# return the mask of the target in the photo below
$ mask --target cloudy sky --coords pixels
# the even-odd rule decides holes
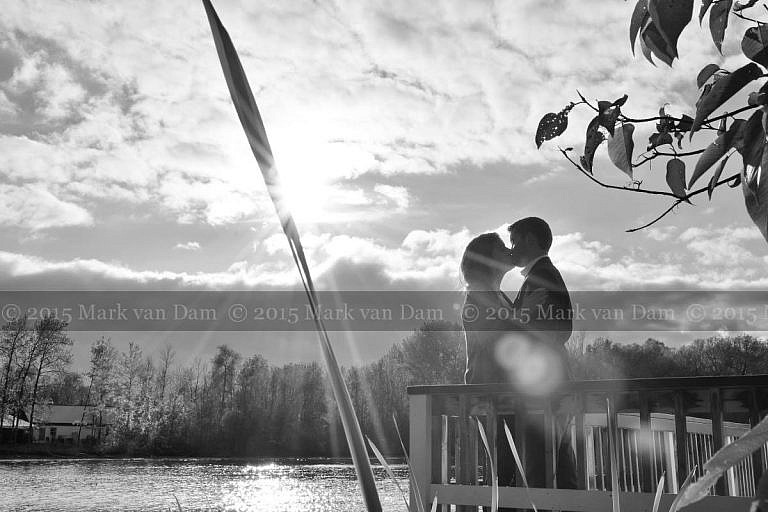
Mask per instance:
[[[577,98],[577,88],[588,98],[613,100],[627,92],[626,114],[637,117],[654,115],[664,102],[671,113],[694,113],[696,72],[711,61],[731,70],[746,63],[738,48],[743,26],[733,22],[720,56],[706,31],[693,22],[680,37],[680,59],[672,69],[632,57],[627,34],[633,2],[601,1],[430,2],[241,2],[221,0],[214,3],[240,54],[262,114],[320,289],[459,290],[458,262],[465,243],[476,233],[498,229],[518,218],[535,214],[549,221],[556,235],[552,255],[571,290],[636,289],[764,289],[768,283],[766,244],[745,213],[741,191],[724,188],[677,211],[651,229],[629,234],[623,230],[648,222],[669,205],[665,199],[597,188],[558,154],[557,143],[581,150],[589,111],[575,109],[567,134],[537,150],[533,140],[539,118]],[[11,0],[0,18],[0,251],[0,273],[6,289],[219,289],[280,289],[296,287],[298,277],[228,95],[202,5],[197,1],[129,2]],[[315,346],[285,333],[267,340],[258,332],[246,342],[276,359],[308,358]],[[612,166],[603,146],[596,156],[595,175],[613,184],[626,185],[628,177]],[[362,359],[378,356],[394,336],[388,332],[359,343]],[[663,163],[635,171],[648,188],[665,188]],[[203,353],[224,337],[193,335],[184,350]],[[636,159],[652,127],[644,125],[636,130]],[[514,291],[521,280],[513,271],[504,286]],[[137,338],[157,342],[145,333]]]

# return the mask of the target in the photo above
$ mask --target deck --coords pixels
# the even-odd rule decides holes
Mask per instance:
[[[696,467],[698,477],[705,461],[720,448],[738,438],[768,414],[768,375],[746,376],[575,381],[546,398],[517,393],[505,384],[412,386],[408,388],[410,415],[410,456],[414,479],[418,484],[427,511],[436,495],[442,512],[473,510],[491,503],[491,487],[484,484],[484,475],[489,474],[489,459],[480,439],[475,417],[484,424],[494,460],[498,443],[507,443],[504,433],[497,432],[497,416],[505,415],[520,452],[525,450],[524,430],[519,425],[526,418],[538,418],[544,428],[546,487],[531,489],[530,494],[539,510],[610,511],[614,485],[619,493],[623,512],[650,510],[658,481],[662,473],[666,474],[662,510],[670,504],[688,474]],[[765,446],[725,474],[705,499],[689,507],[685,511],[749,510],[758,480],[766,468],[768,451]],[[557,438],[564,436],[570,439],[576,455],[578,489],[557,489],[555,458]],[[499,504],[505,507],[530,508],[528,496],[522,487],[500,487]],[[610,471],[612,445],[616,446],[614,457],[618,468],[618,483],[613,484]]]

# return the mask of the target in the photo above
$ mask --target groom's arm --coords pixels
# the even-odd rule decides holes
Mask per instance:
[[[518,305],[520,315],[528,314],[530,318],[528,329],[534,332],[541,332],[544,339],[549,342],[556,345],[562,345],[566,343],[572,333],[572,308],[568,292],[564,285],[558,286],[556,276],[545,276],[538,277],[520,298]]]

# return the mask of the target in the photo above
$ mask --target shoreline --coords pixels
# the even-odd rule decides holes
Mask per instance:
[[[253,461],[309,465],[318,464],[324,464],[353,465],[352,459],[348,457],[310,457],[288,456],[283,457],[269,456],[199,456],[177,455],[156,455],[138,456],[116,455],[104,455],[83,453],[77,454],[51,453],[22,453],[10,454],[0,449],[0,464],[9,462],[28,461],[48,461],[52,460],[73,461],[109,460],[124,461],[172,461],[176,462],[193,461],[203,462],[208,461],[248,462]],[[405,457],[388,457],[388,463],[393,464],[406,464]],[[377,466],[380,462],[374,457],[370,457],[371,464]]]

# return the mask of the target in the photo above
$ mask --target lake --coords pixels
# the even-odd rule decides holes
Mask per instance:
[[[38,459],[34,460],[0,460],[0,511],[178,511],[177,498],[182,510],[247,511],[358,512],[364,509],[353,466],[349,463],[320,460],[253,459],[243,460],[221,459],[83,459],[53,460]],[[405,511],[405,506],[401,494],[380,465],[373,468],[384,511]],[[392,467],[402,489],[408,490],[407,465],[395,463]]]

